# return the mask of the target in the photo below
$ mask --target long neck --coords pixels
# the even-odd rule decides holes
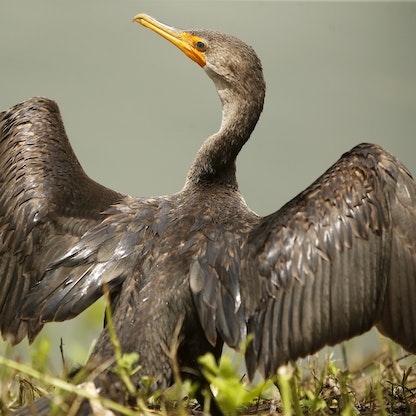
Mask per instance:
[[[199,184],[214,183],[221,184],[237,188],[235,161],[238,154],[243,146],[249,138],[258,120],[263,107],[264,95],[264,89],[257,90],[249,94],[248,92],[244,93],[227,88],[218,88],[218,92],[223,105],[222,123],[219,131],[206,139],[204,143],[198,152],[192,164],[186,180],[185,187]]]

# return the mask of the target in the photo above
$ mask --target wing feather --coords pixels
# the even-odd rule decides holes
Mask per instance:
[[[200,239],[201,244],[194,259],[191,263],[189,273],[190,287],[198,316],[207,338],[212,345],[217,345],[217,332],[223,341],[233,348],[238,348],[246,333],[245,328],[244,308],[241,307],[241,299],[239,278],[240,272],[239,260],[241,256],[239,246],[234,244],[235,234],[217,229],[206,239]]]
[[[42,327],[40,321],[35,319],[29,323],[18,318],[23,301],[33,286],[41,280],[47,266],[54,258],[61,255],[71,247],[84,232],[103,219],[102,212],[123,196],[102,186],[90,179],[82,169],[67,139],[57,104],[47,98],[35,97],[15,106],[0,114],[0,307],[0,331],[3,337],[10,339],[12,343],[19,343],[27,334],[32,340]],[[33,309],[33,317],[39,316],[39,310]]]
[[[150,226],[156,221],[154,214],[158,211],[159,204],[150,200],[143,202],[138,198],[126,197],[105,212],[105,218],[89,230],[69,249],[60,256],[56,258],[47,266],[42,280],[32,287],[21,309],[22,318],[28,321],[38,320],[42,323],[54,321],[62,321],[76,316],[88,307],[106,291],[111,292],[123,282],[129,276],[134,276],[135,271],[138,267],[139,259],[143,259],[155,240],[155,235]]]
[[[241,291],[247,318],[247,330],[255,336],[247,352],[246,359],[250,377],[257,368],[265,375],[272,375],[279,365],[314,352],[327,344],[331,345],[364,332],[376,324],[386,334],[411,351],[416,351],[416,310],[413,306],[416,293],[416,186],[407,170],[392,155],[376,145],[362,144],[346,154],[312,185],[277,212],[262,219],[249,236],[242,256]]]
[[[392,243],[390,272],[381,320],[377,326],[380,331],[394,340],[410,351],[416,352],[416,310],[415,306],[416,290],[416,199],[415,184],[409,175],[399,175],[390,168],[389,172],[396,184],[396,192],[392,193],[390,197],[393,236]]]

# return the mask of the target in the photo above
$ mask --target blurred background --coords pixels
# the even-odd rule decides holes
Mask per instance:
[[[190,163],[203,140],[218,129],[221,117],[221,106],[212,83],[202,70],[167,41],[132,21],[134,14],[145,12],[170,25],[183,28],[208,28],[232,33],[253,46],[262,60],[267,84],[265,109],[256,129],[238,159],[238,176],[241,189],[250,207],[262,215],[273,212],[307,186],[345,152],[361,141],[378,143],[396,155],[416,175],[416,3],[396,3],[201,1],[150,1],[90,0],[69,2],[62,0],[0,0],[0,109],[5,109],[31,96],[42,95],[55,99],[59,104],[69,138],[83,167],[92,178],[113,189],[133,195],[148,196],[173,193],[181,189]],[[99,303],[73,321],[47,325],[36,342],[40,345],[43,338],[50,340],[57,372],[60,368],[59,347],[62,338],[66,358],[72,362],[82,364],[102,326],[103,302]],[[374,331],[347,344],[350,363],[376,353],[379,347],[379,336]],[[25,341],[11,353],[6,343],[0,343],[0,354],[26,357],[29,349]]]

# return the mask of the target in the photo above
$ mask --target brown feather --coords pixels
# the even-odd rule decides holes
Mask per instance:
[[[191,368],[193,377],[199,378],[197,357],[210,350],[218,359],[224,342],[236,349],[249,332],[254,336],[245,356],[250,377],[258,369],[268,377],[282,364],[362,333],[375,325],[383,332],[412,352],[416,352],[416,309],[413,304],[416,293],[416,185],[407,170],[389,153],[376,145],[362,144],[348,152],[309,187],[275,213],[261,219],[248,208],[238,189],[234,160],[252,132],[262,111],[265,91],[261,63],[251,47],[232,36],[212,31],[193,30],[184,33],[201,39],[205,46],[206,71],[216,85],[223,107],[223,118],[220,130],[205,141],[192,164],[183,189],[175,195],[152,198],[138,198],[123,196],[99,185],[85,175],[68,142],[56,104],[44,98],[33,98],[2,113],[0,121],[0,286],[0,331],[6,337],[17,343],[27,334],[32,341],[45,322],[72,318],[86,308],[108,289],[112,300],[114,325],[124,352],[139,352],[141,369],[131,378],[140,389],[143,374],[152,377],[155,389],[167,387],[172,381],[172,366],[166,351],[175,341],[180,323],[178,361],[183,368]],[[104,395],[118,400],[123,386],[112,371],[105,371],[94,379]],[[114,356],[108,331],[105,327],[87,365],[95,366]]]

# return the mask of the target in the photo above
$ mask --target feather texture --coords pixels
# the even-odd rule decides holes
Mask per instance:
[[[261,218],[248,208],[238,189],[235,168],[235,158],[254,129],[263,107],[265,88],[260,61],[250,46],[234,37],[218,32],[197,30],[183,31],[164,25],[145,15],[134,18],[168,38],[204,67],[216,86],[223,105],[223,118],[220,130],[205,141],[191,166],[184,188],[176,194],[152,198],[123,196],[96,183],[86,176],[69,145],[56,104],[44,98],[33,98],[0,114],[0,332],[16,344],[26,335],[32,340],[46,322],[73,318],[108,290],[111,298],[114,324],[123,352],[139,352],[141,369],[131,377],[137,388],[142,387],[142,376],[151,376],[154,388],[165,388],[172,383],[172,364],[166,351],[179,342],[176,356],[183,371],[200,380],[198,357],[209,350],[219,359],[224,342],[237,349],[248,333],[254,335],[245,355],[250,378],[258,370],[268,377],[282,364],[364,332],[374,325],[409,351],[416,352],[416,308],[412,305],[416,295],[416,185],[409,173],[397,159],[376,145],[362,144],[347,153],[301,194],[271,215]],[[105,396],[118,400],[127,396],[117,375],[110,370],[97,375],[94,381]],[[93,367],[111,361],[113,350],[108,330],[104,327],[87,365]]]

